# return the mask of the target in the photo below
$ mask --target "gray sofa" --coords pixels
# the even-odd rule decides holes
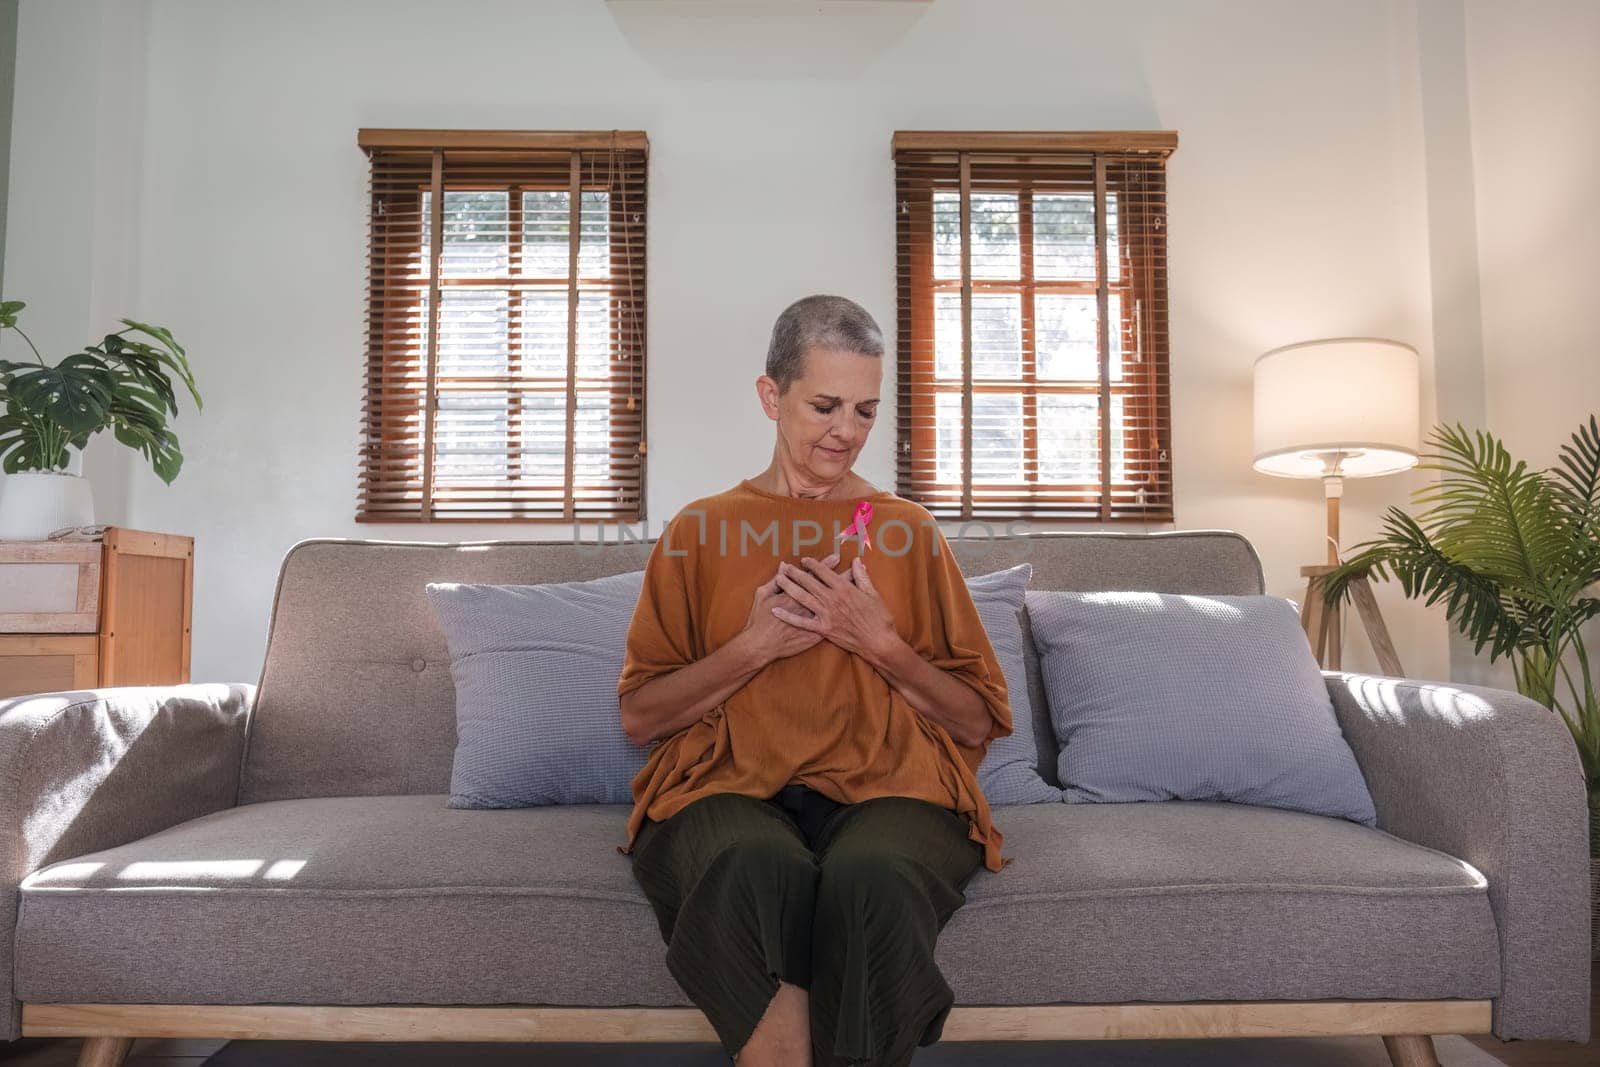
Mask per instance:
[[[650,546],[501,541],[463,544],[322,539],[297,543],[282,562],[261,682],[53,693],[0,703],[4,914],[15,919],[5,1033],[90,1036],[84,1062],[117,1063],[132,1036],[478,1040],[715,1040],[666,970],[658,929],[618,845],[628,808],[614,804],[471,812],[445,808],[455,737],[449,657],[424,595],[425,581],[521,583],[580,579],[642,568]],[[1037,805],[995,808],[1013,863],[999,875],[980,869],[939,942],[939,961],[958,997],[943,1040],[1364,1033],[1385,1035],[1397,1063],[1430,1062],[1429,1033],[1491,1031],[1503,1038],[1587,1039],[1590,1025],[1586,807],[1574,744],[1554,714],[1513,692],[1330,672],[1325,681],[1378,808],[1380,829],[1290,812],[1223,804]],[[1056,533],[951,543],[968,576],[1029,560],[1036,588],[1251,594],[1264,590],[1259,560],[1247,540],[1225,531],[1139,535]],[[1053,778],[1055,749],[1031,647],[1030,668],[1043,770]]]

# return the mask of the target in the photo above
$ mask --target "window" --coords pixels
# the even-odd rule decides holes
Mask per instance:
[[[643,133],[389,130],[361,130],[358,141],[371,160],[367,366],[357,521],[640,521],[644,519],[645,247],[647,141]]]
[[[899,494],[922,503],[937,518],[1172,521],[1167,329],[1165,159],[1177,147],[1174,133],[946,133],[898,132],[895,136],[898,321],[897,468]]]

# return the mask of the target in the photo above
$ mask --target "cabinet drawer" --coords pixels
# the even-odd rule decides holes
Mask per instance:
[[[28,542],[0,543],[0,634],[93,633],[97,631],[100,601],[102,547],[97,543],[51,544]]]
[[[96,635],[55,634],[0,635],[0,699],[39,693],[96,688],[98,673],[97,640]]]

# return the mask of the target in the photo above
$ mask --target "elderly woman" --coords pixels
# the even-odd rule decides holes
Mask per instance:
[[[1006,683],[950,548],[926,509],[869,484],[851,471],[878,413],[883,353],[882,333],[864,308],[838,296],[811,296],[785,309],[775,326],[757,395],[777,435],[769,467],[724,492],[695,501],[668,522],[648,561],[618,686],[622,724],[636,744],[658,743],[631,784],[634,803],[624,846],[667,943],[666,964],[740,1066],[909,1062],[916,1047],[937,1042],[954,998],[935,963],[935,942],[979,865],[1001,870],[1001,836],[974,775],[990,742],[1013,730]]]

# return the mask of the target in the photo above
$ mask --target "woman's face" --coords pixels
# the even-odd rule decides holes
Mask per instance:
[[[758,381],[764,409],[777,423],[778,445],[787,458],[790,471],[811,483],[830,484],[850,471],[868,437],[877,414],[883,359],[847,351],[810,349],[803,358],[803,374],[792,382],[787,392],[779,395],[775,381],[763,374]]]

